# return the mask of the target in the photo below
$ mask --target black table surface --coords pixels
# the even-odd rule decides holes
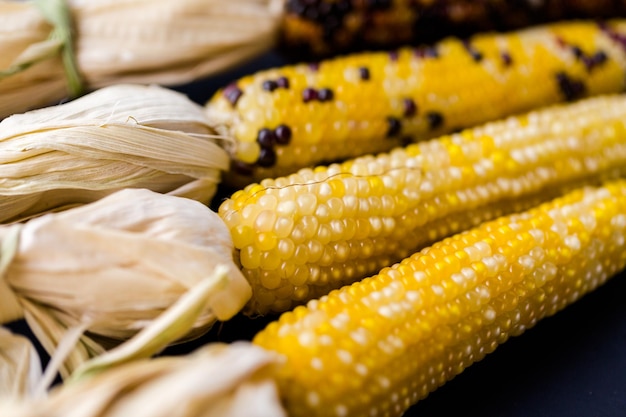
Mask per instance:
[[[626,417],[626,304],[623,299],[626,292],[626,273],[622,273],[603,286],[557,314],[543,320],[520,336],[511,339],[481,361],[471,366],[461,374],[410,409],[405,416],[450,416],[461,413],[466,417],[561,417]],[[194,101],[204,104],[217,89],[242,76],[257,70],[287,63],[287,59],[278,53],[270,53],[228,72],[186,85],[173,88],[188,95]],[[275,317],[253,319],[238,316],[227,322],[218,324],[204,336],[192,342],[168,348],[163,354],[184,354],[205,343],[216,341],[248,340]],[[8,325],[15,331],[32,336],[22,321]],[[44,363],[48,359],[40,348]],[[221,190],[222,195],[230,191]]]

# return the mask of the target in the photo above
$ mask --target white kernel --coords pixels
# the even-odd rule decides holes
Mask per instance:
[[[378,312],[381,316],[389,318],[393,317],[393,313],[392,309],[388,306],[381,306],[378,310]]]
[[[581,243],[578,237],[574,235],[570,235],[565,238],[564,242],[566,246],[567,246],[574,251],[578,251],[581,247]]]
[[[344,417],[348,415],[348,410],[346,406],[341,404],[335,407],[335,412],[336,416],[340,417]]]
[[[340,361],[346,364],[348,364],[352,363],[353,359],[352,355],[347,351],[342,349],[337,351],[337,355]]]
[[[615,228],[619,228],[621,229],[626,228],[626,215],[620,214],[618,214],[611,219],[611,225]]]
[[[351,338],[358,344],[362,345],[366,345],[368,342],[368,335],[366,330],[362,328],[360,328],[350,333]]]
[[[320,402],[320,399],[319,394],[313,391],[309,391],[306,396],[306,400],[309,406],[314,407],[318,406]]]
[[[369,372],[368,367],[361,363],[355,365],[355,369],[356,373],[362,376],[366,376]]]
[[[535,266],[536,262],[534,258],[528,255],[523,255],[518,258],[518,263],[522,266],[528,271],[532,270]]]
[[[426,274],[422,271],[416,271],[413,275],[414,279],[418,282],[423,282],[427,278]]]
[[[485,320],[489,323],[493,322],[494,321],[496,317],[496,313],[494,309],[490,307],[486,307],[485,311],[483,312],[483,316]]]
[[[387,377],[381,376],[377,378],[377,379],[380,386],[385,389],[389,388],[391,386],[391,382],[390,381]]]
[[[318,370],[322,370],[323,368],[323,361],[319,358],[316,357],[312,359],[311,360],[310,364],[312,369]]]
[[[406,300],[413,304],[420,300],[420,293],[417,291],[407,291],[405,294],[405,296]],[[454,275],[458,275],[460,274],[456,274]]]
[[[278,214],[284,216],[291,216],[296,209],[296,205],[295,202],[290,200],[291,201],[283,201],[279,202],[276,209]]]
[[[305,332],[301,332],[298,336],[298,342],[303,346],[310,346],[313,344],[315,340],[315,336],[313,332],[307,331],[303,331]]]
[[[442,286],[434,284],[434,285],[431,286],[431,288],[434,294],[438,296],[443,296],[445,293],[444,289]]]

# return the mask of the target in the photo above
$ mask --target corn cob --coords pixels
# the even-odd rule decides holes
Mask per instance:
[[[283,315],[255,337],[253,343],[286,356],[286,364],[277,379],[289,416],[399,416],[410,406],[484,356],[512,336],[520,335],[539,320],[555,313],[597,287],[626,266],[626,182],[622,180],[597,188],[579,189],[563,197],[526,212],[503,217],[439,242],[370,278],[343,288]]]
[[[208,116],[220,133],[236,139],[231,154],[233,160],[231,174],[225,180],[238,185],[295,172],[299,168],[387,150],[404,143],[435,137],[447,132],[550,104],[603,93],[618,92],[624,89],[626,20],[604,25],[588,22],[573,22],[550,25],[502,35],[490,34],[478,36],[468,42],[450,38],[431,48],[403,49],[389,53],[358,54],[321,62],[317,65],[302,64],[263,71],[247,76],[217,92],[207,104]]]
[[[381,0],[373,1],[351,0],[286,0],[284,5],[285,13],[283,25],[282,41],[288,52],[298,54],[302,50],[319,55],[335,54],[353,50],[393,47],[405,43],[418,43],[431,42],[450,35],[467,36],[478,31],[493,30],[509,30],[558,20],[612,18],[626,15],[626,1],[596,0],[567,1],[563,0],[520,1],[484,0]]]
[[[219,206],[218,213],[230,230],[243,272],[253,288],[253,297],[246,309],[249,314],[264,314],[270,311],[286,311],[294,306],[377,272],[381,268],[398,261],[430,243],[494,217],[526,208],[582,182],[614,177],[626,173],[626,96],[616,95],[591,98],[567,105],[560,105],[468,130],[438,139],[409,145],[378,156],[367,156],[328,166],[301,170],[296,174],[250,185],[236,192]]]

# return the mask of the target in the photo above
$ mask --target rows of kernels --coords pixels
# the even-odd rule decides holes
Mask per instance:
[[[302,170],[297,174],[248,186],[223,203],[218,212],[231,230],[243,271],[258,296],[253,297],[248,310],[263,314],[270,310],[282,311],[375,272],[431,242],[501,214],[525,208],[543,198],[550,198],[563,187],[623,174],[626,157],[626,97],[614,96],[593,99],[500,122],[440,139],[411,145],[377,157],[369,156],[329,166]]]
[[[245,171],[252,174],[247,181],[289,174],[298,168],[391,149],[407,139],[420,140],[433,137],[443,132],[479,123],[555,102],[623,90],[626,61],[623,45],[609,36],[609,32],[591,21],[553,25],[504,35],[480,35],[467,42],[448,38],[435,46],[436,56],[424,56],[409,48],[389,53],[358,54],[320,62],[314,65],[303,64],[264,71],[242,78],[234,85],[217,93],[207,104],[208,113],[222,133],[233,136],[237,142],[234,159],[245,164]],[[277,133],[261,138],[261,132],[278,132],[278,128],[289,129],[288,138],[279,142]],[[589,59],[599,53],[606,57],[590,67]],[[284,86],[277,86],[278,79],[286,80]],[[231,93],[235,87],[238,93],[235,100]],[[503,52],[511,61],[503,62]]]
[[[481,359],[511,336],[518,335],[544,317],[553,314],[601,284],[626,265],[626,182],[618,181],[601,188],[579,189],[562,198],[529,211],[501,218],[437,243],[370,278],[343,288],[284,315],[255,337],[254,344],[285,354],[287,361],[279,379],[280,389],[290,416],[322,416],[401,415],[404,410],[473,363]]]

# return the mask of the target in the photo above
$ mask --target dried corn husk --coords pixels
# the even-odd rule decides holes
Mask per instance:
[[[217,144],[201,107],[182,94],[158,86],[118,85],[101,89],[68,103],[12,116],[0,121],[0,222],[16,221],[51,210],[56,210],[92,201],[123,188],[146,188],[159,192],[192,198],[207,204],[215,193],[222,171],[228,169],[228,154]]]
[[[281,0],[66,0],[74,24],[73,41],[75,60],[85,87],[90,90],[117,83],[155,83],[163,85],[183,84],[234,66],[271,48],[275,43],[282,10]],[[68,85],[61,53],[68,45],[59,37],[49,38],[54,29],[34,1],[21,1],[0,0],[0,71],[4,69],[5,76],[0,78],[0,117],[55,103],[68,96]]]
[[[280,364],[280,358],[247,342],[236,342],[229,345],[218,343],[206,345],[188,355],[172,357],[162,357],[134,362],[110,369],[101,374],[53,389],[48,398],[38,401],[12,403],[0,402],[3,417],[172,417],[285,417],[286,413],[280,404],[272,375]]]
[[[31,343],[29,339],[23,336],[14,334],[7,329],[0,327],[0,401],[15,400],[26,398],[30,398],[34,393],[37,382],[41,379],[41,368],[40,359],[34,347]]]
[[[183,340],[206,332],[218,320],[227,320],[237,313],[251,296],[250,287],[232,260],[233,245],[228,230],[216,214],[204,205],[190,199],[164,195],[143,189],[126,189],[84,206],[36,218],[29,221],[0,227],[0,300],[0,324],[24,317],[33,332],[46,350],[52,355],[64,340],[77,341],[60,372],[65,378],[87,359],[104,353],[106,349],[132,337],[171,307],[185,294],[199,285],[204,298],[201,311]]]

